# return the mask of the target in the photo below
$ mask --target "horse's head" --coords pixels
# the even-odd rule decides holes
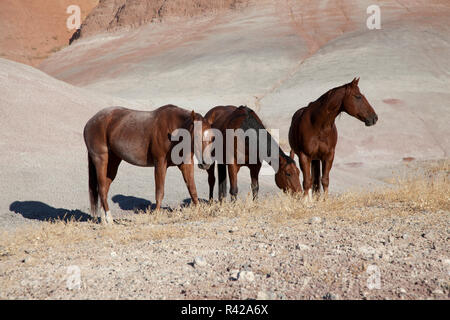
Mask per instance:
[[[290,192],[294,193],[301,192],[302,188],[301,187],[299,176],[300,172],[295,163],[292,157],[285,155],[280,155],[280,159],[279,168],[275,176],[275,181],[277,186],[285,192]]]
[[[365,123],[366,126],[371,126],[376,124],[378,117],[374,110],[365,97],[360,91],[358,85],[359,79],[355,78],[352,82],[346,85],[346,90],[342,105],[343,111]]]
[[[214,137],[213,132],[211,128],[211,122],[206,120],[199,114],[192,111],[191,116],[192,121],[193,125],[191,128],[191,135],[193,138],[194,153],[196,157],[199,162],[198,167],[201,169],[208,170],[212,164],[209,156],[204,152],[207,148],[212,142]]]

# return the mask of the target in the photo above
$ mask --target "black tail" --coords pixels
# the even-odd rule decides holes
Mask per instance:
[[[98,216],[97,215],[98,201],[98,194],[99,196],[98,189],[98,183],[96,169],[94,164],[90,156],[88,155],[89,177],[89,191],[91,210],[91,215],[94,217]]]
[[[312,188],[314,193],[319,193],[320,191],[320,183],[321,175],[320,164],[320,160],[312,160],[311,167],[312,180],[313,186]]]

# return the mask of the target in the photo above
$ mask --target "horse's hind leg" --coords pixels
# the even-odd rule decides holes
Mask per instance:
[[[91,215],[95,222],[96,220],[97,222],[98,214],[98,185],[96,169],[95,165],[90,155],[88,155],[89,180],[89,194],[91,210]]]
[[[226,176],[227,172],[227,168],[225,164],[218,164],[218,183],[219,201],[221,201],[226,197],[227,187],[227,178]]]
[[[320,192],[321,175],[320,168],[320,160],[313,160],[311,163],[312,184],[313,193],[315,194],[319,194]]]
[[[213,196],[215,181],[216,181],[215,174],[215,163],[213,163],[207,171],[208,173],[209,194],[209,200],[212,201],[214,197]]]
[[[109,209],[107,201],[107,195],[110,183],[107,177],[108,165],[108,153],[104,153],[102,154],[93,156],[92,159],[95,165],[97,174],[98,188],[98,192],[100,196],[100,200],[103,208],[103,212],[101,214],[101,219],[102,223],[109,223],[113,222]]]
[[[259,188],[259,173],[261,168],[261,164],[258,164],[250,166],[251,184],[252,193],[253,197],[253,200],[256,200],[258,196]]]

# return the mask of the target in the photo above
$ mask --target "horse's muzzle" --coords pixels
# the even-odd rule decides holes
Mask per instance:
[[[204,163],[206,164],[198,164],[198,167],[203,170],[208,170],[211,166],[212,165],[208,164]]]
[[[375,125],[378,120],[378,117],[375,113],[375,115],[365,121],[365,125],[367,126],[371,126]]]

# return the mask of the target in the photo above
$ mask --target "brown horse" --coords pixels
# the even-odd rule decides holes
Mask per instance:
[[[194,121],[201,123],[202,137],[207,136],[210,125],[201,115],[172,105],[167,105],[152,111],[139,111],[118,107],[107,108],[100,111],[89,120],[84,129],[84,137],[88,152],[89,174],[89,189],[92,217],[97,218],[97,208],[99,195],[104,212],[102,212],[102,222],[108,223],[112,222],[107,201],[107,196],[110,185],[116,176],[119,165],[122,160],[137,166],[148,167],[155,167],[156,209],[160,209],[164,193],[164,184],[167,167],[177,165],[181,171],[194,205],[198,203],[198,199],[194,177],[194,164],[193,160],[194,150]],[[192,148],[187,156],[191,161],[185,161],[181,163],[174,163],[171,155],[173,147],[177,144],[172,141],[172,134],[178,129],[184,129],[188,131],[192,139],[191,144]],[[209,142],[201,139],[202,144],[200,148],[206,148]],[[209,165],[202,163],[198,166],[204,169],[208,169]],[[194,154],[198,156],[196,149]]]
[[[335,123],[335,119],[341,112],[345,112],[365,123],[366,126],[371,126],[375,124],[379,118],[365,97],[360,92],[358,85],[359,79],[355,78],[351,83],[332,89],[327,92],[314,102],[312,102],[306,107],[300,109],[293,115],[289,133],[289,141],[291,148],[291,156],[293,159],[295,153],[299,158],[300,165],[304,180],[303,181],[304,195],[306,199],[312,200],[312,190],[316,193],[320,192],[320,182],[321,182],[326,196],[328,192],[329,180],[329,175],[334,158],[338,135]],[[322,164],[322,178],[320,170],[320,161]]]
[[[226,174],[227,166],[230,182],[230,192],[232,199],[236,198],[238,192],[237,179],[237,175],[241,167],[245,166],[250,169],[251,183],[251,187],[254,199],[257,197],[259,186],[258,178],[262,163],[266,159],[262,159],[259,150],[259,135],[258,138],[258,147],[253,149],[254,157],[250,154],[249,140],[245,140],[245,144],[240,145],[246,150],[238,150],[237,136],[231,144],[231,149],[227,147],[227,129],[235,130],[240,129],[247,133],[250,128],[256,131],[261,130],[266,133],[267,140],[266,144],[268,153],[270,155],[272,146],[278,150],[278,158],[272,158],[274,161],[270,161],[276,172],[275,177],[275,181],[278,187],[285,191],[298,192],[302,191],[299,179],[299,170],[292,159],[286,155],[267,131],[259,118],[254,111],[245,106],[238,107],[232,106],[217,106],[209,111],[205,116],[206,120],[211,123],[211,127],[221,132],[223,139],[223,149],[225,155],[229,149],[233,160],[229,161],[218,162],[219,196],[220,202],[226,195]],[[208,170],[209,196],[210,200],[213,200],[213,195],[215,180],[215,164],[213,163]],[[239,152],[245,161],[239,162]],[[275,167],[275,161],[279,163]]]

